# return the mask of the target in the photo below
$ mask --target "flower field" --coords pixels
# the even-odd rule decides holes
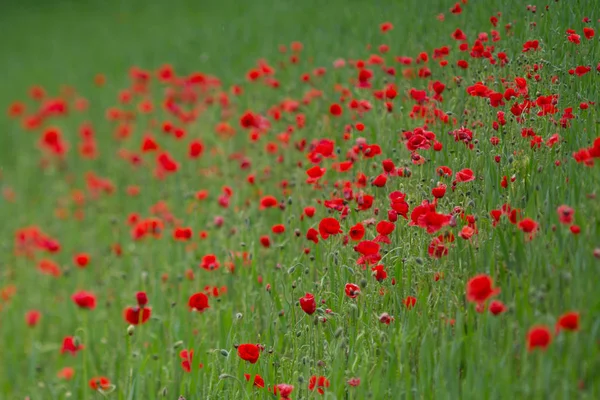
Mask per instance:
[[[600,166],[600,44],[600,3],[589,1],[427,1],[318,1],[196,2],[57,2],[53,5],[31,0],[4,6],[0,22],[11,33],[0,38],[4,76],[0,104],[0,244],[0,399],[350,399],[600,399]]]

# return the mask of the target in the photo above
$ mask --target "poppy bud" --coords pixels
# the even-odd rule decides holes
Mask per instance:
[[[136,295],[137,302],[139,306],[143,308],[148,302],[147,294],[144,292],[137,292]]]
[[[133,336],[135,329],[136,328],[132,325],[129,325],[127,329],[127,333],[129,336]]]

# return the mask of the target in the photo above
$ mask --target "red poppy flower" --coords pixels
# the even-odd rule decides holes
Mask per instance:
[[[579,330],[579,324],[580,314],[577,312],[568,312],[560,316],[556,324],[556,330],[557,332],[561,330],[575,331]]]
[[[380,31],[383,33],[390,31],[393,29],[393,24],[390,22],[387,22],[380,24]]]
[[[312,375],[309,381],[309,387],[308,385],[309,390],[314,391],[316,387],[318,393],[323,395],[324,393],[324,388],[328,388],[330,386],[330,382],[329,381],[326,377],[322,376],[316,377],[318,376]]]
[[[538,228],[538,223],[532,219],[530,218],[524,218],[524,219],[520,221],[517,225],[519,229],[526,233],[534,233]]]
[[[355,378],[350,378],[347,382],[348,385],[355,387],[359,386],[361,381],[360,378],[353,377]]]
[[[238,356],[242,359],[251,363],[251,364],[255,364],[259,358],[260,354],[260,349],[258,345],[252,344],[240,344],[237,349]]]
[[[305,296],[300,298],[299,301],[301,307],[304,312],[310,315],[312,315],[316,310],[316,303],[314,297],[314,295],[310,293],[306,293]]]
[[[263,378],[260,375],[256,374],[253,380],[253,386],[261,388],[263,388],[265,387],[265,383]],[[249,374],[244,374],[244,376],[245,380],[249,382],[251,377],[251,375]]]
[[[195,310],[201,312],[208,308],[210,308],[207,295],[201,292],[193,294],[189,299],[188,302],[188,306],[192,311]]]
[[[347,283],[345,286],[345,294],[349,297],[354,299],[355,298],[360,294],[360,287],[355,284],[351,283]]]
[[[94,377],[89,380],[89,387],[94,390],[98,390],[100,389],[105,390],[110,389],[111,385],[110,381],[108,378],[101,376],[97,377]]]
[[[201,261],[200,267],[206,270],[212,271],[217,269],[220,267],[220,263],[218,262],[217,257],[213,254],[204,255]]]
[[[203,153],[204,149],[204,144],[199,140],[193,140],[193,141],[189,143],[189,149],[188,154],[190,158],[196,158],[200,157]]]
[[[456,174],[456,181],[459,182],[467,182],[472,181],[476,178],[475,177],[472,170],[467,168],[459,171]]]
[[[57,372],[57,377],[61,379],[68,380],[72,379],[75,373],[75,370],[71,367],[65,367],[63,368]]]
[[[437,237],[436,237],[434,238],[433,238],[428,247],[428,252],[429,256],[435,259],[440,258],[447,255],[448,253],[448,249],[444,243],[445,242]]]
[[[417,221],[417,225],[422,228],[426,229],[427,233],[431,234],[438,231],[444,227],[450,224],[451,219],[451,215],[442,214],[434,211],[428,211],[418,216]]]
[[[180,351],[179,356],[182,361],[181,360],[181,365],[182,369],[186,372],[191,372],[194,351],[185,349]]]
[[[550,331],[546,326],[541,325],[532,327],[527,334],[527,347],[528,351],[532,351],[537,348],[544,350],[549,346],[552,341],[552,337]]]
[[[343,232],[340,228],[340,223],[335,218],[327,217],[321,220],[319,224],[319,233],[323,239],[327,239],[331,235],[336,235]]]
[[[31,327],[35,327],[38,323],[41,317],[41,312],[37,310],[31,310],[27,312],[25,316],[25,320],[28,326]]]
[[[342,107],[339,104],[335,103],[330,106],[330,110],[329,110],[331,115],[336,117],[341,115],[343,111]]]
[[[350,228],[349,232],[348,233],[349,237],[354,241],[358,241],[362,239],[363,238],[365,233],[365,229],[362,223],[357,223],[357,224]]]
[[[436,199],[440,199],[444,197],[446,192],[447,187],[445,184],[441,184],[431,189],[433,190],[431,192]]]
[[[147,322],[151,315],[151,308],[141,308],[138,306],[133,307],[127,307],[124,311],[124,318],[129,324],[134,325],[143,324]]]
[[[499,293],[500,289],[493,287],[493,281],[488,275],[482,274],[474,277],[468,281],[467,286],[467,300],[471,302],[482,303]]]
[[[86,253],[79,253],[74,256],[74,262],[77,267],[81,268],[85,268],[88,264],[90,260],[90,256]]]
[[[501,301],[495,300],[490,303],[489,310],[493,315],[498,315],[505,312],[507,309],[505,305]]]
[[[557,208],[557,212],[559,219],[560,223],[570,225],[573,221],[575,211],[574,209],[566,205],[562,205]]]
[[[278,203],[277,199],[273,196],[265,196],[261,199],[260,204],[260,209],[272,208],[277,206],[279,204]]]
[[[378,187],[383,187],[386,185],[387,179],[387,175],[385,174],[380,174],[373,180],[372,185]]]
[[[315,243],[315,244],[319,242],[318,233],[318,231],[317,230],[313,228],[309,228],[308,232],[307,230],[306,238],[311,241]]]
[[[76,304],[81,308],[90,309],[94,309],[96,306],[96,300],[95,296],[91,293],[84,291],[79,291],[72,296],[72,301]]]
[[[381,282],[387,278],[387,273],[384,266],[382,265],[377,265],[371,269],[373,273],[373,275],[377,281]]]
[[[388,325],[393,321],[394,321],[394,317],[391,316],[387,313],[381,313],[378,318],[380,322],[385,324]]]
[[[285,232],[285,225],[281,224],[276,224],[271,227],[271,231],[275,234],[281,234]]]
[[[416,304],[417,300],[416,298],[412,296],[407,296],[403,301],[403,303],[407,309],[409,309],[413,308]]]
[[[76,344],[75,338],[71,336],[68,336],[63,339],[63,341],[60,353],[63,354],[69,351],[72,355],[76,355],[77,351],[81,350],[85,347],[84,346],[80,344]]]

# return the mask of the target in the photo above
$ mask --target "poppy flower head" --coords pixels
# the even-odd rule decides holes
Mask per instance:
[[[79,253],[74,256],[74,261],[75,265],[79,268],[84,268],[88,265],[90,260],[90,256],[86,253]]]
[[[323,239],[327,239],[331,235],[335,235],[343,233],[340,227],[340,223],[335,218],[327,217],[321,220],[319,224],[319,233]]]
[[[572,208],[566,205],[562,205],[557,208],[557,212],[559,219],[560,223],[568,225],[573,223],[574,213],[575,215],[575,210]]]
[[[217,258],[214,254],[208,254],[204,256],[203,257],[201,261],[200,267],[206,270],[211,271],[217,270],[220,266],[220,264]]]
[[[403,303],[407,309],[409,309],[413,308],[416,304],[417,300],[416,298],[412,296],[407,296],[403,301]]]
[[[549,346],[552,341],[552,337],[549,328],[543,325],[533,327],[528,331],[526,339],[527,339],[527,348],[530,352],[538,348],[544,350]]]
[[[31,310],[26,313],[25,318],[26,324],[30,327],[35,327],[38,323],[42,315],[40,311],[36,310]]]
[[[483,303],[500,292],[500,289],[493,287],[493,280],[488,275],[482,274],[474,277],[468,281],[467,286],[467,300],[471,302],[479,303]]]
[[[467,168],[459,171],[456,174],[456,181],[459,182],[469,182],[474,180],[475,178],[474,174],[472,170]]]
[[[93,310],[96,306],[96,297],[91,293],[84,291],[79,291],[72,296],[72,299],[75,304],[81,308]]]
[[[358,285],[351,283],[347,283],[345,286],[345,292],[346,296],[353,299],[357,297],[360,293],[360,288]]]
[[[301,297],[299,300],[300,305],[303,311],[309,315],[312,315],[316,310],[316,303],[314,297],[314,295],[310,293],[306,293],[305,296]]]
[[[575,331],[579,330],[579,326],[580,314],[577,312],[568,312],[560,316],[556,324],[556,331],[559,332],[560,330]]]
[[[254,377],[253,382],[253,386],[260,388],[264,388],[265,387],[265,383],[263,378],[259,375],[257,373]],[[251,378],[251,375],[249,374],[244,374],[244,376],[245,380],[249,382]]]
[[[493,315],[498,315],[503,313],[507,310],[506,306],[502,302],[498,300],[495,300],[490,303],[489,310]]]
[[[132,325],[140,325],[146,323],[149,319],[151,315],[151,308],[146,307],[142,308],[136,306],[134,307],[127,307],[124,312],[124,317],[125,321]]]
[[[242,359],[251,363],[251,364],[255,364],[258,360],[260,355],[260,349],[258,345],[254,344],[240,344],[237,349],[238,356]]]
[[[77,342],[79,341],[75,338],[71,336],[68,336],[63,339],[63,342],[61,348],[61,354],[64,354],[68,352],[71,353],[74,357],[78,351],[83,349],[85,347]]]
[[[202,312],[207,309],[210,308],[207,294],[200,292],[194,294],[189,298],[188,302],[188,306],[191,311],[195,311]]]
[[[361,223],[357,223],[356,225],[352,226],[348,232],[349,237],[354,241],[358,241],[362,239],[364,237],[365,233],[365,229],[363,224]]]
[[[322,395],[326,392],[324,389],[329,387],[330,386],[330,382],[329,381],[326,377],[322,376],[318,376],[318,377],[314,375],[309,379],[309,385],[308,387],[310,391],[314,391],[316,387],[318,393]]]
[[[107,390],[111,388],[111,383],[109,379],[103,376],[97,376],[99,377],[94,377],[90,379],[88,383],[90,388],[94,390]]]
[[[75,373],[75,370],[71,367],[65,367],[63,368],[57,372],[57,377],[60,379],[68,380],[72,379]]]

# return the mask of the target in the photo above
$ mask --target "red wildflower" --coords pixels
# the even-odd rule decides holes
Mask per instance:
[[[72,301],[80,307],[80,308],[93,309],[96,307],[96,300],[95,296],[91,293],[84,291],[80,291],[76,293],[72,296]]]
[[[533,234],[538,228],[538,223],[532,219],[530,218],[524,218],[524,219],[520,221],[517,225],[518,228],[524,232],[527,233]]]
[[[493,281],[488,275],[482,274],[474,277],[468,281],[467,286],[467,300],[471,302],[482,303],[499,293],[500,289],[493,287]]]
[[[181,365],[182,369],[186,372],[191,372],[193,357],[194,351],[185,349],[180,351],[179,356],[182,361],[181,360]]]
[[[323,239],[327,239],[331,235],[336,235],[343,232],[340,228],[340,223],[335,218],[327,217],[321,220],[318,227],[320,235]]]
[[[336,117],[341,115],[343,113],[343,109],[342,108],[339,104],[335,103],[331,105],[329,110],[331,115]]]
[[[324,393],[324,388],[328,388],[330,386],[330,382],[329,381],[326,377],[322,376],[318,377],[314,375],[310,377],[308,389],[312,391],[316,388],[318,393],[323,395]]]
[[[490,303],[489,310],[493,315],[498,315],[505,312],[507,309],[505,305],[501,301],[495,300]]]
[[[355,298],[360,294],[360,287],[355,284],[351,283],[347,283],[345,286],[345,294],[349,297],[354,299]]]
[[[377,265],[371,269],[373,275],[377,281],[381,282],[387,278],[387,273],[385,269],[384,265]]]
[[[416,298],[412,296],[407,296],[403,301],[403,303],[407,309],[410,309],[414,307],[417,301],[417,299]]]
[[[42,315],[40,311],[36,310],[31,310],[26,313],[25,318],[26,324],[30,327],[35,327],[38,323]]]
[[[261,211],[263,209],[275,207],[279,204],[278,203],[277,199],[273,196],[265,196],[261,199],[260,203],[260,207]]]
[[[263,388],[265,387],[265,383],[263,378],[259,375],[257,373],[254,377],[253,382],[253,386],[261,388]],[[249,374],[244,374],[244,376],[245,380],[249,382],[251,377],[251,375]]]
[[[527,347],[528,351],[532,351],[536,348],[540,348],[544,350],[551,344],[552,338],[550,331],[546,326],[541,325],[532,327],[527,334]]]
[[[258,345],[252,344],[240,344],[237,349],[238,356],[242,359],[251,363],[251,364],[255,364],[259,358],[260,354],[260,349]]]
[[[75,373],[75,370],[71,367],[65,367],[63,368],[57,372],[57,377],[61,379],[68,380],[72,379]]]
[[[579,324],[580,314],[577,312],[568,312],[560,316],[556,324],[556,330],[557,332],[561,330],[575,331],[579,330]]]
[[[557,212],[559,219],[560,223],[565,224],[571,224],[573,221],[575,210],[572,208],[566,205],[562,205],[557,208]]]
[[[350,378],[347,382],[348,385],[355,387],[359,386],[361,381],[360,378],[354,377],[355,378]]]
[[[111,388],[111,384],[109,379],[105,377],[101,376],[97,377],[94,377],[90,379],[88,383],[90,388],[94,390],[106,390]]]
[[[393,29],[393,24],[390,22],[385,22],[381,24],[380,25],[380,31],[383,33],[390,31]]]
[[[124,311],[124,318],[129,324],[134,325],[143,324],[148,321],[151,315],[151,308],[146,308],[148,307],[140,308],[138,305],[133,307],[127,307]]]
[[[468,182],[472,181],[476,178],[475,177],[472,170],[467,168],[468,169],[463,169],[457,172],[456,175],[456,181],[459,182]]]
[[[81,344],[76,344],[76,342],[75,338],[71,336],[66,336],[63,340],[62,346],[60,351],[62,355],[63,354],[69,351],[72,355],[76,355],[77,351],[81,350],[85,347]]]
[[[201,292],[193,294],[189,299],[188,302],[188,306],[192,311],[195,310],[201,312],[208,308],[210,308],[207,295]]]
[[[203,257],[201,261],[200,267],[206,270],[212,271],[217,269],[221,266],[217,258],[214,254],[210,254],[203,256]]]
[[[316,310],[316,303],[314,297],[314,295],[310,293],[306,293],[305,296],[300,298],[299,301],[301,307],[303,311],[309,315],[312,315]]]
[[[358,241],[362,239],[363,238],[365,233],[365,229],[362,223],[358,222],[356,225],[352,226],[348,232],[349,237],[354,241]]]

